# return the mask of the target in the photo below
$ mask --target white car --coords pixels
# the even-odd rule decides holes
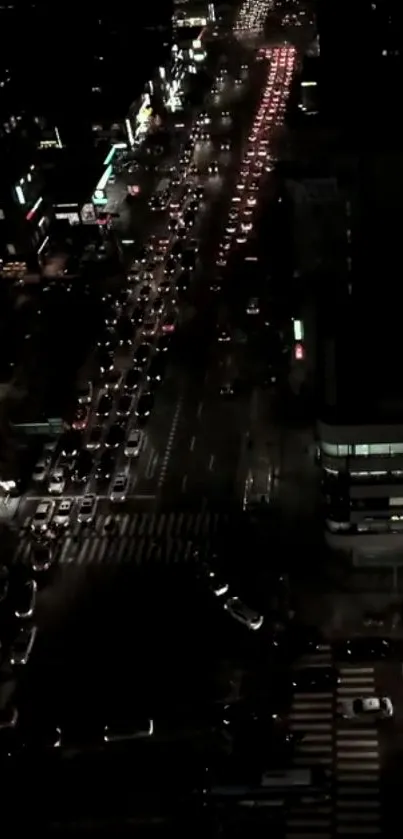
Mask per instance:
[[[32,626],[30,627],[21,627],[11,647],[10,656],[10,663],[14,666],[21,666],[27,663],[31,653],[35,640],[37,632],[37,626]]]
[[[48,487],[50,493],[60,495],[64,492],[66,482],[63,470],[59,468],[54,470],[51,474],[49,478],[49,482]]]
[[[259,630],[262,626],[264,621],[264,617],[254,610],[242,603],[242,601],[237,597],[231,597],[224,603],[224,609],[236,620],[244,625],[249,629],[255,631]]]
[[[259,302],[257,298],[251,298],[248,303],[247,305],[246,312],[248,315],[258,315],[260,311],[259,304]]]
[[[110,494],[110,498],[112,502],[124,502],[126,499],[129,481],[129,476],[125,473],[119,473],[115,478],[113,482],[112,487]]]
[[[48,529],[54,510],[54,501],[44,501],[39,503],[31,521],[31,529],[37,533],[44,532]]]
[[[135,429],[130,432],[124,449],[124,453],[126,457],[137,457],[139,456],[144,443],[144,432],[139,429]]]
[[[54,524],[59,527],[67,527],[69,524],[72,511],[74,503],[73,499],[65,498],[60,502],[53,520]]]
[[[91,494],[83,497],[78,512],[77,519],[80,523],[89,524],[92,522],[95,516],[97,505],[97,500],[96,496]]]
[[[367,697],[361,697],[349,700],[345,700],[342,705],[342,714],[345,719],[353,719],[357,718],[371,721],[393,717],[394,711],[392,700],[388,697],[369,696]]]

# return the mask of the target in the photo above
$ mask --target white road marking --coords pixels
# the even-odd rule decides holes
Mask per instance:
[[[208,467],[209,471],[212,471],[214,467],[215,457],[214,455],[211,455],[209,460],[209,464]]]
[[[203,408],[203,402],[200,402],[198,408],[197,413],[197,417],[200,418]]]
[[[191,450],[189,451],[193,451],[195,446],[196,438],[194,435],[191,439],[189,449]]]
[[[168,465],[172,450],[175,436],[183,403],[183,397],[180,397],[174,414],[165,452],[161,467],[158,483],[158,489],[161,489],[164,483],[166,476]]]
[[[186,491],[187,481],[187,475],[184,475],[182,481],[181,487],[181,491],[184,492]]]

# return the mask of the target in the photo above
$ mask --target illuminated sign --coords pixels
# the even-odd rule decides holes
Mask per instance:
[[[26,219],[29,221],[33,218],[37,210],[40,206],[41,205],[43,200],[41,196],[36,202],[32,208],[26,215]]]
[[[304,360],[305,356],[305,353],[303,345],[299,343],[298,342],[295,346],[294,351],[295,359],[300,361]]]
[[[304,331],[303,324],[301,320],[294,320],[293,323],[294,338],[296,342],[300,342],[304,340]]]
[[[17,185],[15,189],[16,189],[16,193],[18,201],[21,205],[23,205],[27,202],[25,200],[25,196],[21,186]]]
[[[81,219],[84,224],[96,224],[97,220],[94,208],[91,202],[83,205],[81,209]]]
[[[104,161],[104,165],[107,166],[111,163],[115,155],[117,150],[121,149],[125,149],[127,148],[127,144],[122,142],[123,143],[116,143],[113,145]]]
[[[128,185],[127,187],[127,191],[129,195],[133,196],[137,196],[140,192],[140,187],[137,185]]]
[[[196,27],[202,27],[206,26],[208,22],[207,18],[204,16],[202,17],[190,17],[175,19],[175,24],[178,28],[182,28],[189,27],[189,28]]]

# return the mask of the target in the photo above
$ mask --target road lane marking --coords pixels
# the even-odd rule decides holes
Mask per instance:
[[[190,451],[193,451],[195,446],[196,438],[194,435],[191,439],[189,449],[190,447]]]
[[[198,408],[197,413],[197,417],[200,418],[203,408],[203,402],[200,402]]]
[[[215,457],[213,454],[210,457],[209,463],[208,467],[209,471],[212,471],[214,467]]]
[[[158,483],[158,489],[160,490],[164,483],[166,476],[168,465],[172,450],[175,436],[176,433],[183,402],[183,397],[180,397],[177,404],[168,438],[165,452],[161,467]]]
[[[181,487],[181,491],[184,492],[186,491],[187,481],[187,475],[184,475],[182,481]]]

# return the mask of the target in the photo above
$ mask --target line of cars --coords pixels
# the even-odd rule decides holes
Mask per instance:
[[[262,29],[272,4],[272,0],[244,0],[238,13],[234,27],[234,32],[240,34],[257,35]]]

